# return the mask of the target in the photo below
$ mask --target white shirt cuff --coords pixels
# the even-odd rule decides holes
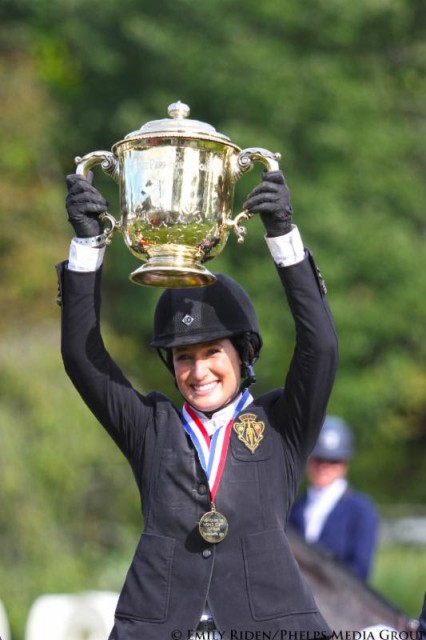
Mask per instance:
[[[89,247],[78,243],[72,240],[70,246],[68,266],[68,269],[73,271],[88,272],[96,271],[102,264],[106,246],[98,248]]]
[[[284,235],[270,238],[265,236],[265,238],[267,245],[275,263],[279,266],[284,267],[290,266],[302,261],[305,256],[304,247],[300,233],[296,225],[292,225],[292,230],[288,233]]]
[[[265,237],[266,242],[274,261],[278,266],[287,267],[302,261],[304,258],[304,248],[300,233],[297,227],[293,225],[292,231],[282,236],[275,237],[271,238]],[[72,240],[70,246],[68,269],[74,271],[88,272],[97,270],[102,264],[106,247],[94,248],[82,245]]]

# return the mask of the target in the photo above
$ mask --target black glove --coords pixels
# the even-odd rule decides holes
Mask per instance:
[[[274,237],[286,234],[291,231],[292,226],[292,208],[290,202],[290,193],[283,174],[281,171],[265,171],[263,173],[263,181],[251,191],[243,207],[251,213],[259,213],[267,233],[267,237]]]
[[[82,238],[97,236],[103,232],[103,226],[98,216],[108,210],[108,203],[105,199],[93,185],[93,173],[89,172],[87,179],[81,175],[75,174],[71,174],[66,177],[67,188],[66,207],[68,214],[68,219],[75,231],[76,236]]]

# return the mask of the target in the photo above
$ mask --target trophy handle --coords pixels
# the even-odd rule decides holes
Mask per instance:
[[[86,178],[93,166],[100,164],[104,173],[111,176],[115,182],[119,182],[120,172],[120,168],[117,158],[112,152],[106,151],[97,151],[86,154],[82,157],[78,156],[74,158],[77,166],[76,173]],[[107,210],[98,216],[103,222],[107,220],[111,226],[104,229],[104,233],[106,237],[106,243],[110,244],[113,235],[116,231],[120,231],[122,227],[121,222],[118,222]]]
[[[279,170],[279,161],[281,158],[281,154],[272,152],[262,148],[253,147],[241,150],[236,159],[236,166],[233,172],[232,177],[235,182],[245,173],[252,169],[255,161],[258,161],[265,165],[267,171],[275,171]],[[247,231],[245,227],[240,224],[242,220],[248,220],[254,215],[247,211],[243,211],[234,218],[227,221],[228,228],[232,228],[236,234],[238,243],[244,242],[244,237]]]

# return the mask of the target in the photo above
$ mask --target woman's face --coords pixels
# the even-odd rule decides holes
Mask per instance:
[[[225,338],[210,342],[174,348],[172,352],[176,380],[179,391],[187,402],[200,411],[205,412],[215,411],[229,402],[236,394],[240,386],[240,359],[238,353],[230,340]]]

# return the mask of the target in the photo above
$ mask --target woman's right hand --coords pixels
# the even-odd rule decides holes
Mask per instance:
[[[108,210],[108,203],[102,195],[93,184],[93,173],[89,172],[87,178],[78,174],[69,174],[66,178],[67,189],[68,191],[66,198],[66,207],[68,214],[68,219],[74,229],[76,236],[81,238],[85,238],[97,236],[103,232],[103,226],[101,221],[98,216]]]

